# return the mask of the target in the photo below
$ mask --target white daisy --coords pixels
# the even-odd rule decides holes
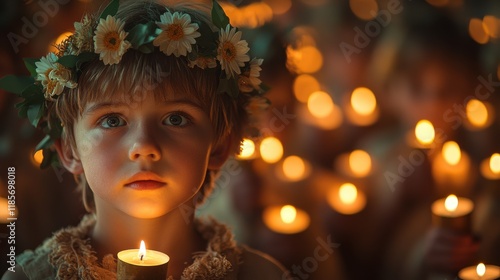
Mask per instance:
[[[257,59],[255,58],[250,61],[250,68],[241,75],[239,77],[238,82],[240,91],[245,92],[251,92],[254,90],[259,90],[260,88],[261,80],[259,79],[261,68],[260,66],[262,65],[263,59]]]
[[[46,57],[42,57],[40,61],[35,63],[37,75],[36,81],[37,80],[41,82],[45,92],[45,98],[51,100],[54,96],[59,95],[62,93],[65,87],[71,88],[75,88],[78,84],[72,80],[71,70],[67,69],[62,65],[56,62],[58,58],[55,54],[49,53]]]
[[[93,46],[93,30],[92,26],[93,22],[89,16],[85,15],[81,22],[75,22],[74,25],[75,30],[74,35],[74,44],[75,54],[77,55],[82,52],[91,51]]]
[[[201,68],[201,69],[212,68],[216,68],[217,66],[216,58],[199,56],[193,61],[190,60],[188,65],[192,68],[195,66],[197,66]]]
[[[95,31],[94,40],[95,53],[100,54],[100,58],[104,63],[106,65],[120,63],[121,58],[127,49],[131,47],[131,43],[125,40],[128,33],[122,30],[125,23],[119,19],[116,19],[112,16],[108,15],[106,19],[100,19],[99,23]]]
[[[199,27],[197,23],[191,23],[191,18],[188,14],[176,12],[172,14],[171,12],[166,12],[160,16],[160,22],[156,22],[158,26],[162,31],[153,42],[154,46],[159,46],[161,51],[167,55],[171,55],[173,53],[176,57],[185,56],[192,51],[192,45],[196,43],[195,39],[202,35],[197,31]]]
[[[227,24],[226,30],[222,29],[219,36],[219,42],[217,59],[220,61],[222,70],[225,70],[227,77],[233,77],[237,74],[241,74],[241,70],[240,67],[244,67],[244,63],[249,61],[250,59],[247,53],[250,50],[246,41],[241,39],[242,34],[241,31],[236,32],[236,28],[231,28],[231,26]]]

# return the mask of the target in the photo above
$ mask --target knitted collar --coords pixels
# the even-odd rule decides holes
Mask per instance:
[[[53,238],[46,244],[51,250],[49,257],[49,262],[56,270],[56,279],[116,279],[116,259],[110,254],[105,256],[100,264],[95,252],[91,246],[90,241],[88,237],[95,223],[95,217],[92,215],[87,215],[82,220],[78,226],[63,229],[54,234]],[[241,251],[237,246],[233,235],[227,227],[210,218],[208,219],[194,219],[196,229],[208,243],[206,250],[194,254],[193,259],[193,263],[185,268],[180,279],[236,279],[237,272],[240,261]],[[171,275],[168,280],[174,279]]]

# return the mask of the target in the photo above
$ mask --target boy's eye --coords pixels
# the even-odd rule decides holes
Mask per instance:
[[[180,114],[170,114],[165,120],[165,124],[175,126],[182,126],[187,124],[188,123],[188,119],[182,115]]]
[[[115,115],[111,115],[104,118],[102,120],[100,125],[105,128],[110,128],[122,126],[125,124],[125,121],[121,118],[120,117]]]

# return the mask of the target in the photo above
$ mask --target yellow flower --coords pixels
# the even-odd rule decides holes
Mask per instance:
[[[172,14],[171,12],[166,12],[160,16],[160,22],[156,22],[158,26],[162,31],[153,42],[154,46],[159,46],[161,51],[167,55],[171,55],[173,53],[176,57],[185,56],[192,51],[192,45],[196,43],[195,39],[202,35],[197,31],[199,27],[197,23],[191,23],[191,17],[187,14],[176,12]]]
[[[241,31],[236,32],[236,28],[231,28],[231,26],[227,25],[226,29],[221,29],[219,37],[218,53],[217,58],[221,64],[221,69],[225,70],[227,77],[233,77],[237,74],[241,74],[241,70],[240,67],[244,67],[245,63],[249,61],[250,59],[247,53],[250,50],[246,41],[241,39],[242,34]]]
[[[116,19],[112,16],[108,15],[106,19],[100,19],[99,23],[96,29],[94,37],[94,43],[95,53],[100,54],[100,58],[104,63],[106,65],[120,63],[121,58],[127,49],[131,47],[131,43],[125,40],[128,33],[122,30],[125,23],[119,19]]]

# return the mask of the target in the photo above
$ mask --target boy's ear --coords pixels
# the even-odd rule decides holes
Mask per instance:
[[[220,141],[217,145],[213,147],[210,155],[208,165],[208,169],[213,170],[219,170],[226,161],[228,158],[232,149],[231,140],[230,142],[230,137],[227,137]]]
[[[81,162],[69,144],[64,142],[60,139],[55,140],[55,147],[59,157],[59,159],[63,166],[74,175],[82,174],[83,172],[83,167]]]

